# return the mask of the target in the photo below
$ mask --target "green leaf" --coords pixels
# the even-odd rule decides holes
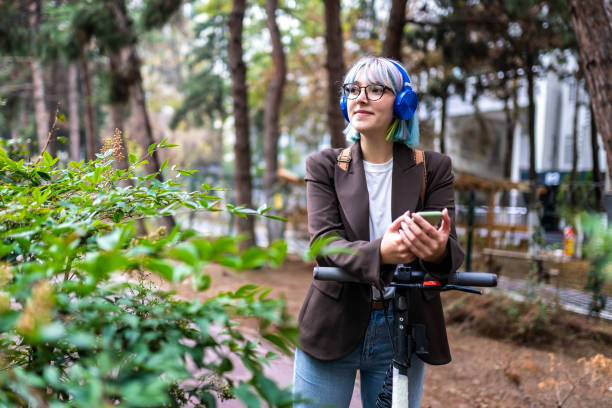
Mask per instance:
[[[211,279],[210,275],[202,273],[200,273],[193,276],[193,285],[196,290],[201,291],[207,290],[210,287]]]
[[[268,258],[268,254],[263,250],[259,248],[249,248],[241,253],[242,268],[247,269],[252,269],[261,266],[265,264]]]
[[[47,181],[51,181],[51,177],[48,173],[41,171],[37,171],[36,173],[43,179]]]
[[[157,146],[158,145],[154,143],[152,144],[148,147],[147,151],[149,155],[153,155],[152,154],[155,150]]]
[[[57,121],[60,123],[64,122],[66,118],[65,114],[61,113],[57,115]]]
[[[174,258],[186,263],[191,266],[195,266],[199,260],[198,257],[198,251],[196,247],[191,243],[181,243],[170,250],[169,255]]]
[[[173,281],[173,267],[170,263],[163,260],[157,259],[149,259],[146,263],[145,268],[146,268],[156,273],[162,277],[169,281]]]
[[[92,334],[87,332],[81,331],[72,333],[67,337],[68,342],[81,349],[91,349],[95,347],[96,343],[96,337]]]
[[[137,159],[136,155],[135,155],[131,153],[129,153],[128,157],[129,161],[131,164],[136,163]]]
[[[44,152],[43,153],[43,159],[45,163],[45,164],[50,165],[54,164],[53,163],[53,159],[51,155],[46,151]]]
[[[166,158],[163,163],[162,163],[160,167],[160,171],[164,170],[167,167],[168,163],[168,158]]]
[[[66,332],[64,325],[60,322],[55,322],[48,324],[41,327],[39,333],[41,337],[41,340],[46,341],[53,342],[57,341],[64,336],[65,336]]]
[[[260,401],[256,394],[250,391],[248,384],[241,381],[239,386],[237,388],[233,388],[233,392],[247,407],[252,408],[260,408]]]

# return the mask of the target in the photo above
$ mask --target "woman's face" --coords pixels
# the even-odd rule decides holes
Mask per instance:
[[[383,140],[393,119],[393,105],[395,100],[395,96],[391,90],[385,89],[384,93],[380,99],[373,101],[367,99],[365,89],[361,89],[359,96],[355,99],[349,99],[347,102],[347,109],[350,122],[354,129],[364,136],[378,136],[382,135]],[[356,77],[355,83],[363,87],[372,84],[365,79],[365,73],[362,71]]]

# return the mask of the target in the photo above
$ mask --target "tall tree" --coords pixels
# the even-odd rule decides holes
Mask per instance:
[[[242,45],[243,23],[246,6],[246,0],[233,0],[233,7],[228,21],[229,31],[229,51],[230,69],[232,81],[232,97],[234,114],[235,140],[234,150],[235,158],[234,174],[235,196],[236,204],[252,208],[252,197],[251,156],[249,133],[249,119],[246,74],[246,66],[243,60],[243,49]],[[252,217],[245,218],[237,217],[237,232],[246,235],[245,247],[255,244],[254,231],[254,221]]]
[[[31,66],[34,104],[35,112],[36,133],[39,153],[41,153],[47,141],[49,129],[49,116],[45,101],[45,87],[43,67],[37,57],[31,56]],[[30,27],[33,32],[38,32],[40,27],[43,3],[39,0],[34,0],[29,3],[30,21]]]
[[[592,158],[592,171],[595,195],[595,210],[601,212],[606,211],[602,200],[604,187],[603,185],[605,182],[601,173],[599,158],[599,146],[592,104],[589,104],[590,114],[590,138]]]
[[[96,128],[95,111],[93,101],[93,96],[91,84],[91,79],[89,66],[89,62],[86,57],[82,56],[79,60],[79,66],[82,78],[84,104],[85,108],[85,133],[86,157],[88,161],[95,159],[98,148]]]
[[[278,179],[277,175],[278,163],[279,116],[286,76],[286,60],[280,33],[275,16],[278,5],[278,0],[266,0],[266,20],[272,43],[272,54],[274,69],[267,91],[264,124],[264,157],[265,161],[264,186],[268,203],[272,202],[274,194],[278,191]],[[266,219],[269,242],[283,237],[283,223],[270,219]]]
[[[382,55],[386,57],[401,61],[401,41],[403,37],[404,28],[406,21],[406,15],[405,17],[407,0],[392,0],[388,22],[382,48]]]
[[[346,139],[343,133],[345,122],[339,107],[340,88],[345,70],[343,56],[343,45],[340,14],[340,0],[325,0],[325,13],[327,57],[326,64],[328,75],[328,104],[327,109],[328,125],[332,147],[344,147],[346,144]]]
[[[76,63],[70,63],[69,66],[69,123],[70,127],[69,138],[69,156],[72,161],[79,161],[80,142],[79,123],[79,109],[78,76],[78,67]]]
[[[612,38],[612,0],[586,1],[568,0],[570,11],[580,50],[580,60],[593,108],[595,123],[604,145],[607,155],[608,178],[612,184],[612,88],[609,83],[612,76],[612,42],[608,40]]]

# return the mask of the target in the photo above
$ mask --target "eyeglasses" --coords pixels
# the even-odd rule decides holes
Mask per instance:
[[[344,84],[342,87],[344,96],[348,99],[351,100],[357,99],[361,93],[361,89],[365,87],[365,92],[366,98],[370,101],[376,101],[382,98],[382,97],[386,89],[390,90],[392,89],[384,85],[376,84],[372,84],[365,86],[360,86],[356,83],[352,83],[348,84]]]

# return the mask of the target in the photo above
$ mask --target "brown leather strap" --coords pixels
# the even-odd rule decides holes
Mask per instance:
[[[416,149],[414,149],[415,156],[415,160],[417,165],[421,163],[423,163],[423,180],[420,193],[421,205],[424,206],[425,202],[426,183],[427,177],[427,172],[425,160],[425,156],[424,151]]]
[[[371,310],[381,310],[385,309],[385,302],[382,300],[372,300],[371,303]]]
[[[420,193],[421,205],[424,206],[425,200],[427,173],[424,151],[418,149],[414,149],[415,159],[417,165],[423,162],[423,180]],[[337,157],[337,163],[340,168],[345,171],[348,171],[350,165],[351,159],[351,150],[352,146],[349,146],[341,151],[341,152]]]
[[[337,163],[340,168],[345,171],[348,171],[351,160],[351,147],[353,146],[349,146],[341,151],[337,158]]]

